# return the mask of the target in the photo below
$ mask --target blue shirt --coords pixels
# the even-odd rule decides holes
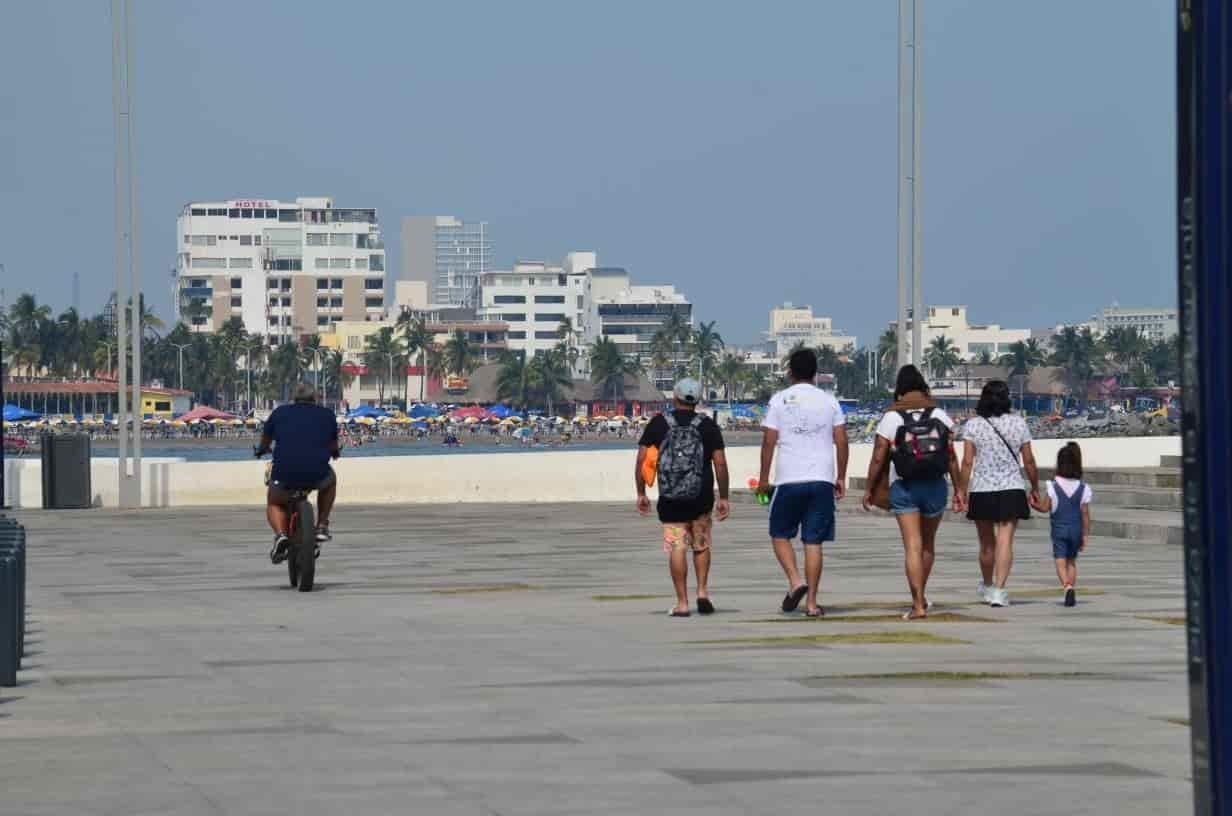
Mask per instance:
[[[336,419],[332,411],[311,403],[292,403],[276,408],[265,423],[264,434],[274,442],[272,480],[294,487],[304,487],[314,485],[325,479],[329,472],[329,461],[338,439],[338,429]]]

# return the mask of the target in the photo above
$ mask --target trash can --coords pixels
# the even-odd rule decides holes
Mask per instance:
[[[56,509],[88,508],[92,506],[92,498],[90,472],[90,437],[84,434],[55,434],[45,433],[41,438],[43,509]]]

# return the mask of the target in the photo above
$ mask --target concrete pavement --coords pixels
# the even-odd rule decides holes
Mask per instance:
[[[946,522],[930,593],[940,614],[927,623],[906,624],[900,545],[892,519],[843,515],[837,543],[828,547],[821,623],[776,612],[785,588],[764,536],[765,510],[744,504],[717,534],[712,591],[719,615],[669,621],[671,594],[655,523],[637,518],[630,505],[465,505],[340,507],[313,594],[294,593],[264,555],[269,544],[260,509],[20,512],[30,536],[31,653],[19,687],[0,693],[0,814],[337,814],[776,813],[801,810],[831,814],[1180,814],[1190,811],[1189,760],[1179,548],[1098,538],[1080,564],[1080,606],[1062,609],[1044,531],[1023,531],[1007,610],[975,604],[975,543],[970,525]]]

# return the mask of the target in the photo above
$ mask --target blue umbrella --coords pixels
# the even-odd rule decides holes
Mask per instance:
[[[6,422],[12,422],[36,419],[40,417],[39,413],[7,403],[3,408],[3,420]]]
[[[423,404],[416,404],[409,410],[408,414],[412,419],[433,418],[440,415],[440,410],[434,406]]]
[[[387,416],[387,412],[372,406],[362,406],[353,410],[347,415],[349,419],[354,419],[367,417],[374,418],[379,418]]]

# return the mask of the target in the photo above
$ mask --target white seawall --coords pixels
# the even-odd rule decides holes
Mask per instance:
[[[480,453],[343,458],[334,464],[339,478],[339,502],[347,503],[564,502],[632,501],[634,452],[630,449],[592,451],[556,451]],[[144,461],[143,504],[148,507],[219,505],[258,505],[264,503],[263,461],[193,462],[161,459]],[[1082,439],[1086,467],[1126,468],[1159,466],[1161,456],[1181,454],[1180,437]],[[5,462],[6,503],[15,508],[41,508],[41,464],[35,459],[10,459]],[[115,507],[118,499],[117,460],[95,459],[90,469],[95,506]],[[728,448],[732,488],[742,488],[759,473],[759,450],[755,447]],[[862,476],[866,473],[872,446],[852,445],[848,476]],[[1038,440],[1033,444],[1040,466],[1051,466],[1063,440]]]

